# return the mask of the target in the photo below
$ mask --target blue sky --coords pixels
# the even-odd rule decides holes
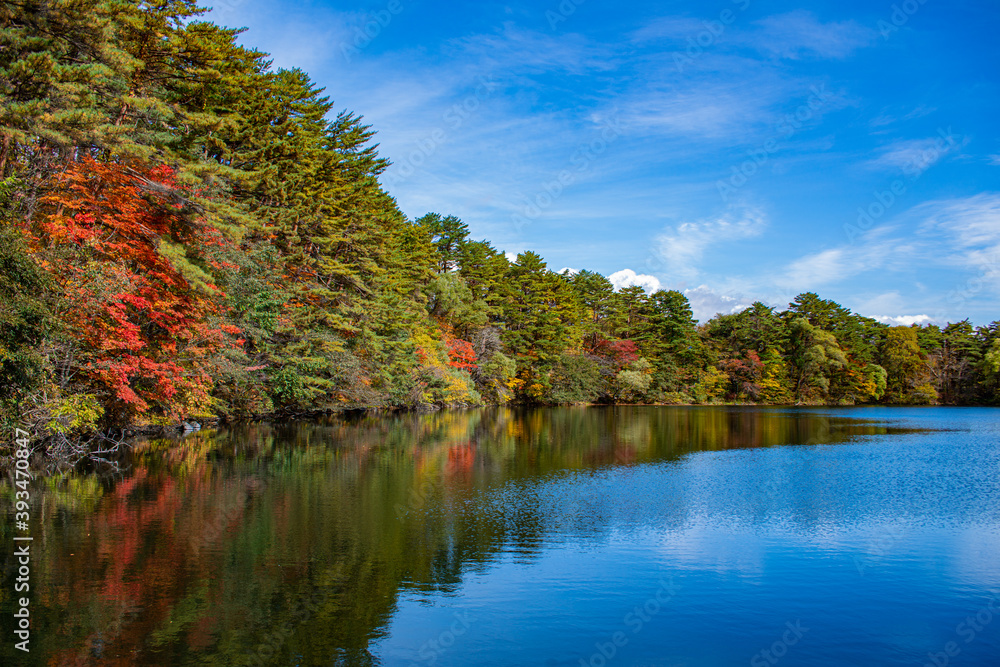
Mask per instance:
[[[1000,319],[1000,113],[1000,48],[995,35],[1000,9],[995,0],[909,0],[905,2],[761,2],[754,0],[613,3],[600,0],[450,3],[416,0],[288,3],[271,0],[223,0],[210,17],[226,25],[247,27],[243,42],[271,53],[277,67],[301,67],[325,87],[339,108],[358,112],[377,130],[381,154],[394,161],[382,182],[411,219],[430,211],[462,217],[475,236],[511,253],[534,249],[556,270],[585,268],[609,275],[616,283],[680,289],[688,295],[699,318],[740,309],[757,299],[783,308],[798,292],[815,291],[865,315],[901,323],[971,319],[977,325]]]

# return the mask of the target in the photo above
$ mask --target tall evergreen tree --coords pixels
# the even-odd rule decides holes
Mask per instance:
[[[438,256],[438,273],[445,273],[459,268],[464,254],[464,249],[469,233],[468,226],[455,216],[448,216],[444,217],[436,213],[429,213],[415,221],[423,229],[437,250]]]

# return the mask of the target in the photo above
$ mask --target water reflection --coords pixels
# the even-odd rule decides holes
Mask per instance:
[[[201,432],[179,440],[150,440],[137,443],[125,474],[113,479],[70,475],[46,480],[33,515],[41,520],[35,531],[32,663],[65,665],[200,664],[367,664],[376,662],[371,649],[385,635],[401,594],[452,594],[468,572],[484,572],[505,553],[531,561],[547,543],[657,521],[680,525],[701,514],[768,512],[767,500],[724,493],[728,507],[693,501],[685,488],[641,477],[696,452],[806,444],[844,443],[865,436],[907,433],[916,431],[827,412],[756,409],[639,408],[488,410],[428,414],[368,415],[275,425],[257,424]],[[12,637],[13,563],[7,556],[0,607],[3,636]],[[602,488],[630,485],[635,494],[628,506],[609,506]],[[780,488],[787,480],[736,479],[752,495]],[[802,512],[822,513],[829,505],[822,499],[802,497]],[[8,665],[12,646],[6,641],[0,654]],[[4,503],[13,504],[13,489],[4,486]],[[3,539],[9,545],[13,527],[3,524]]]

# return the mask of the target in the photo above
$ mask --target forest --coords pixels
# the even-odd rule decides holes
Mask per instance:
[[[444,211],[408,220],[379,180],[391,162],[377,151],[374,131],[358,114],[340,110],[303,70],[273,68],[267,54],[238,44],[240,32],[203,20],[204,10],[189,0],[28,0],[0,3],[0,415],[4,442],[20,427],[40,438],[80,438],[114,429],[175,426],[182,420],[225,420],[352,408],[421,408],[504,404],[642,403],[647,404],[997,404],[1000,394],[1000,322],[977,327],[967,320],[944,325],[888,326],[811,293],[802,293],[783,310],[760,304],[698,324],[683,292],[630,287],[618,290],[599,272],[555,273],[537,253],[523,252],[513,261],[487,241],[471,238],[468,224]]]

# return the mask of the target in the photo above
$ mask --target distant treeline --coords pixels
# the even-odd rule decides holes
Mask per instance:
[[[200,21],[202,10],[190,1],[81,0],[71,1],[0,2],[0,268],[0,397],[5,436],[17,425],[42,434],[79,434],[135,424],[166,424],[213,415],[227,418],[348,406],[410,407],[502,403],[640,402],[885,403],[997,403],[1000,374],[998,323],[976,329],[966,321],[946,326],[889,327],[808,293],[780,312],[761,304],[697,325],[686,297],[678,291],[615,290],[597,273],[556,274],[532,251],[510,260],[487,242],[470,240],[463,221],[434,213],[409,221],[377,180],[390,163],[377,154],[372,131],[354,113],[333,113],[333,104],[302,70],[273,70],[266,54],[236,45],[239,31]]]

